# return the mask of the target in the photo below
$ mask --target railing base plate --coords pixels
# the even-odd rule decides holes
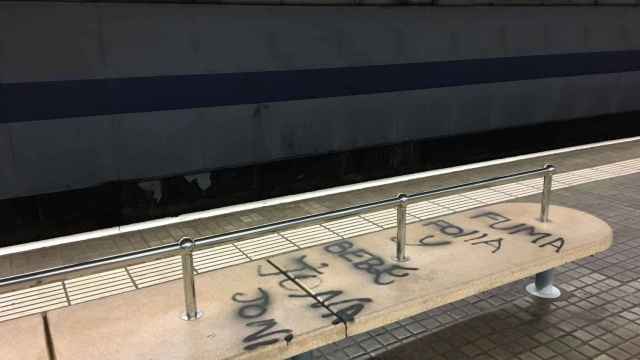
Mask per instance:
[[[303,353],[292,357],[286,360],[313,360],[313,355],[312,351],[308,351],[308,352]]]
[[[561,292],[556,286],[550,285],[542,289],[538,289],[535,284],[536,283],[532,283],[528,285],[527,284],[526,289],[529,294],[536,297],[546,299],[553,299],[557,298],[561,296]]]
[[[187,321],[191,321],[196,320],[202,317],[203,316],[203,312],[201,311],[197,311],[195,317],[191,317],[184,313],[181,315],[181,319]]]

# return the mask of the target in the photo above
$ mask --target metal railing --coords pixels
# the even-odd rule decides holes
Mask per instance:
[[[8,277],[0,278],[0,288],[3,292],[17,290],[82,276],[179,255],[181,255],[186,311],[182,319],[191,320],[199,318],[202,314],[197,307],[194,277],[193,252],[236,242],[261,235],[289,229],[321,223],[342,218],[395,207],[397,212],[397,235],[395,260],[399,262],[407,261],[406,248],[406,214],[408,205],[412,203],[520,180],[544,177],[540,216],[541,222],[547,222],[549,218],[549,211],[552,177],[556,170],[551,164],[542,168],[449,187],[411,194],[400,194],[396,197],[313,215],[305,216],[216,235],[211,235],[193,239],[185,237],[175,243],[98,259]],[[283,252],[282,254],[299,250],[299,249]]]

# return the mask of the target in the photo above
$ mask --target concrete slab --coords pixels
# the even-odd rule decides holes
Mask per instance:
[[[315,307],[311,300],[304,303],[292,297],[305,295],[302,291],[265,261],[253,263],[196,276],[197,301],[205,316],[195,321],[185,321],[179,318],[184,309],[182,281],[176,281],[51,312],[49,318],[57,359],[88,359],[278,359],[287,358],[345,337],[345,327],[333,315]]]
[[[32,315],[34,316],[25,317],[12,321],[0,323],[0,357],[4,360],[48,360],[49,358],[45,337],[44,325],[41,315]]]
[[[393,262],[395,229],[374,233],[271,259],[273,263],[310,288],[317,299],[347,322],[347,334],[351,336],[496,287],[607,249],[612,244],[612,230],[605,222],[584,212],[557,206],[551,207],[551,223],[539,223],[539,204],[506,203],[415,223],[407,227],[409,262],[399,263]],[[309,264],[325,264],[320,275],[309,270],[300,270],[299,262],[302,257]]]

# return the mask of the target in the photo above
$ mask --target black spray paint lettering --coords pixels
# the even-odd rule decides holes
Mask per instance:
[[[364,249],[359,248],[353,249],[355,244],[345,240],[328,245],[324,247],[325,251],[338,256],[348,261],[355,268],[373,275],[375,284],[380,285],[389,285],[396,280],[388,278],[400,278],[408,276],[410,271],[420,270],[418,268],[406,267],[394,264],[388,266],[382,258]]]
[[[513,234],[524,233],[525,236],[534,237],[534,238],[531,242],[535,244],[536,243],[541,240],[551,236],[553,236],[549,233],[547,233],[537,232],[534,226],[529,225],[525,224],[520,224],[519,226],[512,231],[509,232],[509,234]]]
[[[478,233],[478,231],[472,231],[465,233],[464,229],[449,222],[444,220],[436,220],[421,224],[425,227],[432,226],[438,228],[441,233],[456,238],[470,235]]]
[[[565,243],[565,242],[564,238],[560,237],[557,238],[551,241],[538,245],[540,248],[548,246],[550,246],[556,249],[556,253],[560,252],[560,251],[563,247]]]
[[[490,252],[494,253],[498,252],[501,248],[503,239],[502,238],[498,238],[496,239],[483,241],[479,241],[470,243],[472,245],[480,245],[480,244],[488,246],[494,249]]]
[[[279,324],[273,319],[265,319],[263,320],[257,320],[246,323],[246,327],[259,327],[259,329],[243,339],[243,343],[247,344],[244,349],[247,350],[253,350],[259,347],[273,344],[280,341],[280,335],[287,335],[282,338],[287,342],[293,339],[292,331],[290,329],[270,330]],[[270,304],[270,297],[268,292],[258,287],[259,295],[253,298],[247,298],[246,294],[238,292],[231,297],[234,302],[242,304],[238,311],[238,316],[243,319],[256,319],[262,317],[267,311]]]
[[[320,282],[319,274],[320,276],[324,273],[319,270],[330,266],[325,263],[321,263],[316,266],[306,261],[307,254],[296,257],[292,259],[295,264],[295,267],[283,269],[292,277],[290,278],[285,278],[279,282],[280,287],[289,291],[299,291],[299,287],[295,284],[294,280],[313,279],[317,279],[317,284],[307,285],[311,288],[314,288],[318,286]],[[276,276],[280,277],[283,275],[279,271],[269,272],[264,272],[261,264],[258,267],[258,275],[262,277],[271,276]]]
[[[534,226],[524,223],[519,223],[514,225],[510,224],[507,226],[499,226],[500,224],[504,224],[513,220],[496,212],[484,212],[477,215],[471,216],[472,219],[485,218],[492,220],[493,222],[489,225],[492,229],[504,231],[511,235],[521,234],[530,238],[534,238],[530,242],[537,245],[541,248],[548,246],[555,248],[555,252],[560,252],[565,243],[564,237],[554,237],[553,240],[540,243],[541,240],[554,236],[552,234],[544,232],[538,232]]]
[[[418,240],[418,243],[422,246],[438,246],[447,245],[451,243],[451,241],[446,240],[434,241],[429,241],[435,237],[432,235],[427,235]],[[394,237],[395,241],[396,237]]]
[[[231,297],[234,302],[245,304],[239,308],[238,313],[239,316],[244,319],[252,319],[260,317],[266,313],[270,300],[269,295],[266,291],[261,288],[257,288],[260,293],[259,297],[244,300],[240,298],[247,295],[243,293],[236,293]]]
[[[412,244],[408,243],[405,245],[410,246],[438,246],[447,245],[451,244],[451,241],[447,240],[439,240],[433,241],[434,237],[433,235],[427,235],[418,240],[416,244]],[[397,236],[393,236],[389,239],[393,242],[397,242]]]
[[[274,319],[269,319],[265,320],[255,321],[246,324],[247,327],[260,327],[260,329],[252,334],[243,339],[243,342],[250,344],[245,346],[245,350],[253,350],[259,347],[273,344],[279,341],[279,336],[273,338],[274,336],[282,334],[287,336],[283,338],[286,342],[290,342],[293,338],[292,331],[289,329],[285,329],[270,331],[268,331],[278,325]],[[271,337],[270,339],[260,341],[260,339],[266,338]]]
[[[500,214],[493,212],[485,212],[469,217],[472,219],[483,218],[487,218],[494,221],[494,222],[490,224],[490,228],[496,229],[495,225],[496,226],[500,224],[511,221],[511,219]]]
[[[500,238],[478,241],[485,238],[489,235],[488,234],[479,232],[478,230],[465,231],[465,229],[461,227],[444,220],[436,220],[421,224],[425,227],[435,227],[443,234],[455,238],[465,238],[469,236],[475,236],[467,239],[461,239],[465,242],[468,242],[472,245],[484,245],[491,248],[491,253],[497,253],[502,247],[503,238]],[[447,241],[440,241],[435,243],[426,241],[432,239],[434,235],[428,235],[419,240],[419,243],[424,246],[442,245],[451,242]]]
[[[371,303],[373,299],[367,298],[353,298],[340,300],[331,302],[333,300],[342,297],[344,291],[338,290],[330,290],[315,294],[315,298],[307,294],[290,294],[289,297],[296,298],[311,298],[315,301],[309,305],[311,308],[316,309],[325,307],[331,310],[331,311],[321,315],[324,318],[331,317],[335,315],[339,318],[333,320],[331,324],[339,324],[341,320],[348,322],[353,322],[358,314],[365,308],[366,304]]]

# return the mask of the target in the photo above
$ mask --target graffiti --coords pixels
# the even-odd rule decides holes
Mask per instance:
[[[306,287],[302,288],[296,287],[297,293],[288,295],[289,298],[308,298],[313,301],[309,306],[313,309],[323,309],[328,311],[320,316],[323,318],[331,318],[334,325],[341,322],[353,321],[356,315],[362,311],[367,303],[373,302],[370,298],[347,298],[343,296],[343,290],[330,290],[317,293],[313,293]],[[320,270],[330,266],[325,263],[321,263],[316,266],[312,265],[307,259],[307,255],[302,255],[288,260],[294,263],[285,269],[283,269],[269,260],[266,260],[279,271],[265,274],[260,267],[258,271],[260,276],[285,275],[292,286],[300,285],[297,280],[311,278],[320,280],[321,275],[325,273]],[[281,281],[280,286],[288,291],[287,282]]]
[[[470,244],[473,245],[483,245],[491,247],[492,249],[491,253],[495,253],[499,251],[502,247],[502,243],[503,239],[501,238],[497,238],[497,239],[482,241],[474,242]]]
[[[487,233],[477,230],[469,230],[445,220],[439,219],[432,221],[426,222],[422,224],[423,226],[437,229],[438,233],[445,236],[445,239],[436,239],[435,235],[430,234],[419,239],[415,245],[420,246],[437,246],[452,244],[451,238],[455,239],[459,239],[471,245],[483,245],[489,247],[492,253],[497,253],[502,249],[504,238],[500,237],[493,238]],[[508,223],[513,220],[495,212],[485,212],[470,216],[471,219],[490,219],[489,228],[511,235],[516,235],[523,236],[529,239],[531,243],[536,245],[541,248],[549,246],[555,249],[555,252],[560,252],[565,243],[564,238],[554,236],[550,233],[538,231],[535,226],[524,223]]]
[[[273,338],[273,336],[281,334],[287,334],[283,339],[287,342],[290,342],[293,338],[292,331],[289,329],[284,329],[272,331],[267,331],[278,325],[274,319],[263,320],[250,322],[245,325],[248,327],[260,327],[260,329],[243,339],[243,343],[250,343],[245,346],[245,350],[253,350],[262,346],[271,345],[281,340],[278,338]],[[272,337],[266,340],[259,340],[267,337]]]
[[[232,296],[232,300],[241,305],[237,313],[240,318],[247,320],[252,320],[245,324],[247,327],[252,328],[258,327],[259,329],[243,339],[245,345],[244,350],[253,350],[260,347],[270,345],[280,341],[281,335],[284,335],[283,340],[289,342],[293,339],[292,330],[288,329],[270,330],[278,326],[277,321],[271,318],[258,320],[257,319],[262,317],[267,313],[270,302],[270,297],[268,292],[262,288],[258,288],[259,296],[252,298],[248,298],[246,294],[240,292],[236,293]]]
[[[515,235],[519,234],[529,238],[530,239],[530,243],[538,245],[538,247],[543,248],[549,246],[555,249],[556,254],[564,247],[565,242],[564,238],[555,236],[550,233],[537,231],[535,226],[524,223],[509,224],[513,220],[498,213],[490,211],[471,216],[472,219],[487,219],[491,221],[489,227],[493,229],[505,232],[511,235]]]
[[[437,220],[428,222],[421,224],[425,227],[433,226],[439,229],[442,234],[456,238],[462,237],[478,233],[478,231],[473,231],[467,232],[461,227],[455,225],[447,221],[443,220]]]
[[[450,238],[459,239],[471,245],[483,245],[491,248],[491,253],[496,253],[501,250],[502,246],[503,238],[486,239],[490,235],[477,230],[472,230],[468,231],[461,227],[444,220],[437,220],[426,222],[422,224],[425,227],[435,227],[441,234]],[[438,246],[451,244],[452,240],[436,240],[435,235],[427,235],[419,239],[416,245],[421,246]]]
[[[375,285],[388,285],[396,281],[391,278],[400,278],[409,276],[410,272],[420,270],[417,268],[400,266],[395,264],[387,265],[383,258],[361,248],[354,248],[354,244],[350,241],[344,240],[325,246],[324,250],[345,260],[352,264],[354,268],[372,275]]]
[[[426,235],[428,236],[424,236],[419,239],[418,238],[418,243],[415,245],[424,246],[436,246],[447,245],[451,244],[451,241],[447,240],[433,241],[434,236],[432,235]],[[397,238],[395,236],[392,238],[394,242]]]
[[[305,280],[305,285],[312,289],[318,287],[321,283],[320,275],[324,273],[320,270],[329,266],[327,263],[321,263],[315,266],[306,261],[306,255],[302,255],[292,259],[295,265],[294,267],[281,269],[291,276],[280,281],[279,286],[288,291],[299,291],[299,287],[295,284],[295,280]],[[282,277],[283,274],[277,270],[273,272],[264,272],[261,264],[258,267],[258,274],[260,277],[275,276]]]
[[[407,242],[405,246],[419,246],[432,247],[437,246],[450,245],[452,242],[449,240],[435,239],[434,235],[426,235],[416,241],[416,243],[411,243]],[[390,239],[391,242],[397,242],[397,236],[391,236]]]
[[[422,246],[438,246],[447,245],[451,243],[451,241],[445,240],[437,241],[433,241],[431,240],[435,237],[432,235],[428,235],[419,239],[417,245]],[[397,237],[392,237],[393,241],[396,241]]]
[[[330,312],[320,315],[324,318],[336,316],[334,317],[338,317],[331,322],[335,325],[341,322],[353,322],[357,314],[358,314],[365,308],[366,304],[371,303],[373,300],[369,298],[356,298],[344,299],[342,296],[344,292],[340,290],[330,290],[318,293],[314,295],[306,294],[290,294],[289,297],[294,298],[309,298],[314,300],[309,306],[314,309],[323,308],[327,309]],[[341,299],[336,301],[331,301],[335,299]]]
[[[270,300],[268,292],[267,292],[261,288],[257,288],[260,293],[260,296],[256,298],[245,300],[239,298],[247,295],[239,292],[233,295],[232,298],[233,301],[238,303],[247,304],[240,307],[238,311],[239,316],[245,319],[250,319],[257,318],[263,315],[267,310]]]

